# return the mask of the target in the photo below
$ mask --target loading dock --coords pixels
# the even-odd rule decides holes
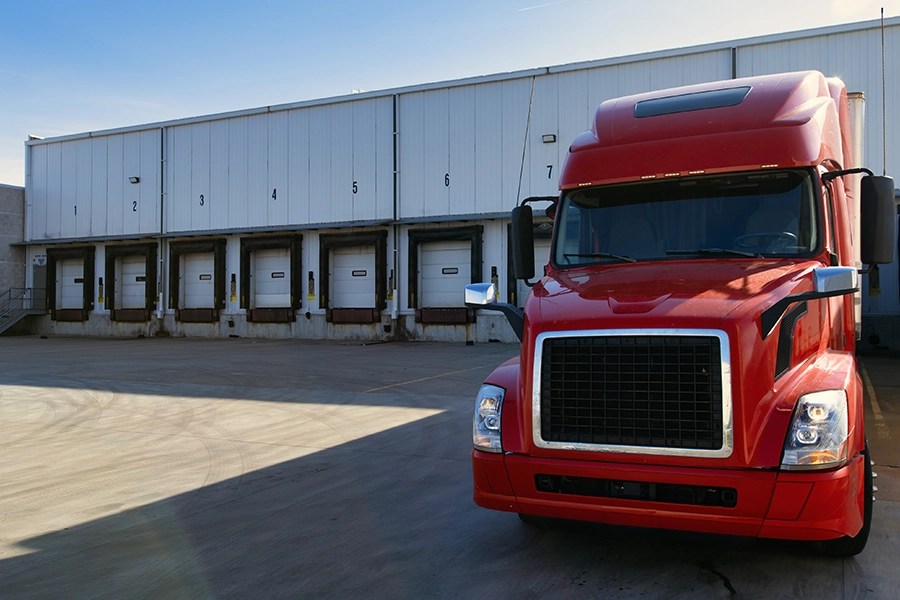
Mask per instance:
[[[110,310],[110,320],[128,322],[147,322],[156,305],[157,289],[157,263],[158,249],[155,243],[115,246],[107,246],[106,251],[105,278],[105,306]]]
[[[295,320],[295,312],[299,309],[302,290],[301,261],[302,235],[294,236],[247,238],[241,238],[241,294],[240,307],[247,310],[247,321],[254,322],[289,323]]]
[[[51,310],[51,319],[55,321],[85,321],[94,306],[93,296],[94,292],[94,246],[47,249],[47,275],[49,283],[47,287],[47,303]]]
[[[218,239],[202,242],[171,242],[169,307],[176,310],[176,320],[186,322],[214,322],[218,320],[218,311],[224,307],[225,297],[224,289],[225,285],[224,263],[225,255],[225,240]]]
[[[474,311],[463,306],[463,295],[458,291],[470,283],[479,283],[482,279],[482,247],[483,225],[474,226],[436,229],[413,229],[409,231],[408,277],[409,287],[409,307],[416,310],[416,321],[425,324],[457,325],[474,322]]]
[[[320,272],[321,276],[320,307],[326,309],[326,320],[334,324],[373,323],[380,319],[380,313],[386,306],[387,231],[380,231],[343,234],[320,234]]]

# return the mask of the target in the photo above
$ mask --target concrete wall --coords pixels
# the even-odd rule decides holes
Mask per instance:
[[[25,204],[25,188],[0,184],[0,295],[12,287],[25,287],[25,248],[20,246],[10,246],[10,244],[22,242],[24,238]]]

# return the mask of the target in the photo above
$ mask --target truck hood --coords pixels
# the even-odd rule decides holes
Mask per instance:
[[[537,303],[543,330],[558,330],[641,327],[646,328],[718,328],[724,318],[749,300],[762,294],[768,295],[819,263],[791,263],[767,261],[711,260],[695,260],[614,265],[601,269],[577,269],[554,273],[554,277],[544,279],[541,285],[535,287],[533,297]],[[787,295],[786,291],[775,296]]]

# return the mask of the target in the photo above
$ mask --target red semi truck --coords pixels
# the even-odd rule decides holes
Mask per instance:
[[[547,517],[656,528],[811,541],[828,554],[849,556],[865,548],[872,517],[872,469],[865,435],[863,396],[855,353],[860,313],[860,266],[893,262],[895,211],[893,181],[855,165],[861,135],[843,82],[815,72],[799,72],[702,84],[609,100],[599,106],[591,130],[575,138],[560,176],[560,197],[525,200],[513,212],[512,247],[515,276],[526,280],[534,277],[532,200],[552,200],[547,212],[554,222],[549,263],[521,309],[497,302],[493,283],[466,287],[467,306],[504,312],[522,342],[520,356],[495,369],[477,396],[473,427],[474,500],[481,507],[518,513],[524,520]]]

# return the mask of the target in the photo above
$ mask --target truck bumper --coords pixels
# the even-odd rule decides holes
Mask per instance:
[[[859,456],[839,470],[824,472],[783,472],[772,470],[738,470],[651,466],[538,458],[519,455],[501,455],[473,451],[474,501],[484,508],[548,517],[598,522],[610,524],[759,537],[802,540],[821,540],[856,534],[862,526],[863,457]],[[707,504],[704,490],[733,490],[737,501],[729,506]],[[537,482],[538,476],[549,476],[560,482],[563,477],[576,491],[540,491]],[[648,491],[664,488],[675,490],[662,501],[647,499]],[[581,495],[580,489],[604,489],[603,496]]]

